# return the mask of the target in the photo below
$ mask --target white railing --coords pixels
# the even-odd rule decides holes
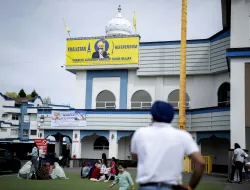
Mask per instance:
[[[94,150],[108,150],[109,148],[109,146],[94,146]]]
[[[230,105],[230,101],[221,101],[223,102],[218,102],[218,106],[224,105],[225,106],[229,106]]]
[[[181,102],[177,101],[168,101],[168,103],[170,103],[174,108],[178,109],[179,107],[179,103]],[[190,108],[190,101],[186,101],[186,108]]]
[[[151,107],[152,102],[147,102],[135,101],[131,101],[131,109],[150,109]]]
[[[96,109],[115,109],[116,107],[116,103],[113,101],[96,101]]]

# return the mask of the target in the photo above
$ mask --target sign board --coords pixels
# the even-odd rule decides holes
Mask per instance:
[[[121,36],[117,37],[111,36],[89,38],[91,37],[83,38],[71,38],[67,39],[66,60],[66,66],[80,66],[103,65],[111,65],[134,64],[138,64],[139,58],[139,36],[136,35],[132,36]]]
[[[34,141],[37,146],[39,151],[39,155],[44,154],[48,153],[47,152],[47,147],[48,139],[34,139]]]
[[[51,127],[56,128],[71,128],[86,127],[86,111],[79,110],[67,111],[57,111],[53,110],[52,113],[51,123]]]

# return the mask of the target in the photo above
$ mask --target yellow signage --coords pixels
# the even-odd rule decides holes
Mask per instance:
[[[122,37],[111,37],[89,38],[71,38],[67,39],[66,62],[66,66],[82,66],[101,65],[105,65],[128,64],[138,64],[139,54],[139,36],[126,36]]]

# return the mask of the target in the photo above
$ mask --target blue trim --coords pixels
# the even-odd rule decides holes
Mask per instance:
[[[58,130],[52,129],[54,130],[44,130],[44,137],[47,138],[49,136],[53,136],[57,134],[58,133],[59,133],[63,136],[69,137],[72,141],[73,134],[73,130],[60,130],[62,129]]]
[[[0,92],[0,96],[2,96],[4,100],[9,101],[14,101],[14,99],[6,96],[4,95]]]
[[[86,114],[150,114],[150,111],[148,110],[143,110],[139,111],[135,110],[128,110],[130,109],[124,110],[95,110],[77,109],[72,109],[75,110],[81,110],[86,111]],[[215,108],[206,108],[198,109],[188,110],[187,109],[186,114],[200,114],[213,112],[217,112],[230,111],[230,107],[217,108],[217,107]],[[49,111],[42,111],[38,110],[38,114],[51,114],[51,110]],[[177,111],[174,113],[178,115],[178,111]],[[64,110],[67,111],[73,111],[71,110]]]
[[[70,106],[62,105],[51,104],[47,104],[50,106],[59,107],[65,107],[70,108]]]
[[[120,77],[120,97],[116,97],[116,101],[118,99],[120,99],[120,109],[127,109],[127,93],[128,75],[128,71],[126,70],[102,70],[100,71],[87,71],[86,93],[85,109],[91,109],[92,103],[93,79],[93,78],[112,77]]]
[[[207,39],[191,40],[187,40],[187,44],[198,44],[205,43],[214,42],[219,40],[230,36],[230,30],[223,30],[219,32],[213,36]],[[176,40],[178,41],[167,41],[151,42],[140,42],[140,46],[153,46],[170,45],[178,45],[180,44],[180,40]]]
[[[104,136],[109,142],[109,131],[101,130],[81,130],[80,133],[80,139],[82,140],[84,137],[93,135],[94,134],[98,135],[99,136]]]
[[[199,144],[202,138],[203,139],[207,139],[212,137],[213,136],[218,137],[216,138],[221,138],[228,139],[230,142],[230,131],[209,131],[207,132],[199,132],[195,133],[197,134],[197,143]]]
[[[18,126],[20,125],[13,124],[9,122],[7,122],[0,120],[0,125],[1,123],[6,124],[10,124],[12,126]]]
[[[122,137],[126,137],[129,136],[135,132],[133,131],[117,131],[117,143]]]
[[[20,107],[12,106],[3,106],[3,108],[15,108],[20,109]]]
[[[235,51],[233,52],[226,52],[226,57],[250,57],[250,51]]]

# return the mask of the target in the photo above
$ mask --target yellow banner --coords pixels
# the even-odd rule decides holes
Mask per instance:
[[[100,65],[104,65],[127,64],[138,64],[139,54],[139,36],[132,36],[128,37],[122,37],[90,38],[81,38],[71,39],[73,38],[67,40],[66,61],[66,66],[79,66]]]

